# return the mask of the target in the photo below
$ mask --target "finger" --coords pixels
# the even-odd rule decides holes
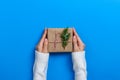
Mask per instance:
[[[42,37],[41,42],[45,42],[44,41],[47,35],[47,30],[46,28]]]
[[[75,29],[73,27],[73,34],[77,36],[76,37],[80,39],[80,38]]]
[[[81,39],[74,28],[73,29],[73,33],[77,38],[77,40],[80,47],[81,43],[82,45],[83,43]]]
[[[44,33],[41,40],[40,39],[39,45],[41,45],[42,46],[45,39],[47,35],[47,29],[45,29]]]
[[[83,43],[80,47],[79,45],[79,48],[82,52],[84,50],[85,46]]]
[[[73,36],[73,44],[74,50],[78,48],[77,41],[77,40],[76,36]]]
[[[45,39],[44,42],[43,48],[43,52],[46,53],[48,52],[48,39]]]

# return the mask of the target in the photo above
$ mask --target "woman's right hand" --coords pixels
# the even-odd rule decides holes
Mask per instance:
[[[74,28],[73,29],[73,52],[75,52],[84,51],[85,45],[79,36]]]

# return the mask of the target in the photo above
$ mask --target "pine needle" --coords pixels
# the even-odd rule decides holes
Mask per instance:
[[[66,45],[67,46],[69,38],[70,38],[70,33],[68,33],[68,28],[65,28],[62,33],[61,36],[62,44],[62,46],[65,50]]]

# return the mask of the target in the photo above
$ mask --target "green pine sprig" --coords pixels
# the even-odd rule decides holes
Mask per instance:
[[[62,46],[65,50],[66,45],[67,46],[69,38],[70,38],[70,33],[68,33],[68,28],[65,28],[61,34]]]

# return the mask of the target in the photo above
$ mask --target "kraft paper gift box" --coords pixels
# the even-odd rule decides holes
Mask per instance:
[[[62,42],[61,35],[63,31],[64,30],[67,28],[48,28],[48,51],[51,52],[72,52],[73,48],[72,41],[72,34],[73,36],[72,28],[68,28],[68,33],[70,33],[70,36],[67,42],[67,44],[64,48],[62,45]]]

